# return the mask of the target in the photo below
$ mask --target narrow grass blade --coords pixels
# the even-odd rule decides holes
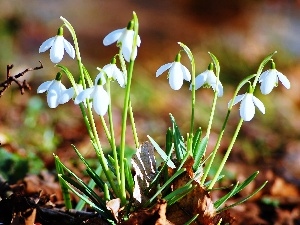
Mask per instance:
[[[268,182],[267,180],[266,182],[252,193],[246,197],[231,205],[225,207],[219,210],[217,210],[217,213],[219,213],[228,209],[236,206],[240,204],[241,204],[246,201],[252,197],[262,189]]]
[[[186,148],[183,136],[181,134],[178,126],[175,121],[175,119],[170,113],[170,116],[172,124],[173,139],[176,156],[178,161],[181,161],[183,158],[186,152]]]
[[[192,151],[194,157],[195,153],[196,147],[201,140],[202,131],[203,130],[199,127],[196,132],[193,138],[192,147]]]
[[[145,203],[144,207],[146,207],[153,202],[153,201],[167,186],[171,184],[171,182],[186,170],[187,169],[183,168],[179,170],[174,174],[174,175],[170,177],[168,181],[160,188],[159,189],[151,198],[152,199],[150,199]]]
[[[148,135],[147,136],[148,138],[158,153],[161,157],[167,164],[169,167],[174,169],[175,168],[176,168],[175,164],[170,160],[170,156],[169,158],[166,154],[152,138]]]
[[[231,197],[238,193],[242,190],[250,183],[253,181],[259,172],[257,171],[250,176],[242,183],[240,185],[236,184],[234,188],[226,195],[221,198],[214,203],[215,208],[217,209]]]
[[[109,219],[113,219],[111,215],[108,211],[104,210],[98,206],[89,199],[84,195],[79,192],[71,185],[61,177],[61,173],[58,177],[59,177],[59,180],[67,186],[68,186],[68,190],[69,189],[74,193],[81,199],[83,200],[89,205],[96,210],[99,214],[105,218]]]
[[[194,160],[193,170],[196,171],[200,165],[202,159],[206,151],[206,149],[208,141],[208,136],[206,135],[200,142],[199,140],[196,147],[195,148],[194,154],[195,153],[193,156]]]
[[[84,200],[80,199],[75,208],[75,210],[81,210],[83,209],[85,204],[86,204]],[[96,181],[95,183],[94,179],[91,178],[91,179],[88,184],[88,187],[92,189],[94,189],[96,185]],[[100,176],[102,172],[102,167],[99,165],[95,172],[99,177],[100,177]]]
[[[126,184],[127,190],[129,193],[131,197],[133,195],[134,185],[134,181],[131,171],[131,169],[127,160],[125,159],[124,160],[125,170],[125,174]]]
[[[69,191],[67,185],[66,186],[64,182],[59,182],[61,187],[64,201],[66,209],[72,209],[72,205]],[[54,155],[56,170],[57,174],[64,174],[64,172],[65,172],[63,168],[64,168],[58,156],[56,155]]]
[[[163,198],[168,202],[168,206],[169,206],[175,203],[182,198],[196,187],[191,184],[187,184],[177,189],[166,196]]]

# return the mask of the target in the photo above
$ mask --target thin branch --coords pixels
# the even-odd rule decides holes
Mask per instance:
[[[10,75],[10,72],[14,66],[13,64],[9,65],[7,65],[7,74],[6,79],[4,82],[0,83],[0,88],[2,88],[0,91],[0,98],[3,94],[12,84],[14,82],[18,85],[21,93],[23,95],[25,91],[25,89],[31,90],[31,88],[25,79],[23,82],[22,82],[17,79],[19,78],[26,74],[27,72],[42,69],[43,67],[43,65],[41,61],[39,61],[41,65],[33,68],[28,68],[24,70],[24,71],[13,76]]]

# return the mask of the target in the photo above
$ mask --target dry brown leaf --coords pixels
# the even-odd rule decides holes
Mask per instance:
[[[153,145],[149,142],[144,142],[137,151],[138,152],[132,156],[131,162],[136,173],[134,177],[134,181],[135,185],[134,188],[133,197],[136,199],[137,203],[141,204],[147,201],[147,196],[144,195],[144,191],[148,188],[151,182],[154,178],[156,173],[156,161],[154,155],[154,149]]]
[[[115,198],[117,199],[113,199],[107,202],[106,205],[107,209],[111,211],[112,214],[118,223],[118,213],[120,209],[121,201],[119,198]]]
[[[140,225],[144,224],[151,225],[175,225],[166,219],[166,215],[165,214],[167,205],[166,201],[162,200],[159,200],[154,206],[148,209],[142,210],[138,210],[138,211],[131,214],[128,220],[120,224],[125,225]]]

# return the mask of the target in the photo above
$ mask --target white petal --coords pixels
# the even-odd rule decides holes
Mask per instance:
[[[217,79],[213,71],[211,70],[207,70],[207,77],[206,81],[215,91],[216,87]]]
[[[234,105],[241,101],[245,96],[245,94],[241,95],[237,95],[234,99],[233,105]],[[233,99],[231,99],[228,104],[228,109],[230,107],[232,100]]]
[[[47,93],[47,102],[49,107],[51,108],[55,108],[59,105],[58,98],[59,97],[57,92],[56,91],[52,89],[53,90],[49,90]]]
[[[53,44],[56,37],[52,37],[43,42],[39,49],[39,53],[44,52],[50,48],[51,48]]]
[[[76,98],[75,97],[74,104],[78,104],[84,101],[86,100],[84,99],[91,98],[91,95],[94,90],[94,87],[90,87],[92,88],[88,88],[80,92]]]
[[[130,58],[131,56],[133,44],[134,31],[132,30],[126,30],[122,39],[123,40],[119,40],[122,42],[122,53],[124,57],[124,59],[128,62],[130,62],[131,58]],[[135,54],[133,54],[133,60],[134,60],[136,56],[137,50],[135,50]]]
[[[58,63],[62,60],[64,53],[64,37],[62,36],[57,36],[53,44],[53,45],[50,50],[50,60],[54,63]]]
[[[38,93],[43,93],[48,90],[48,89],[51,85],[53,83],[53,79],[52,81],[48,81],[44,82],[38,87],[37,92]]]
[[[185,66],[181,64],[181,69],[183,74],[183,78],[184,80],[189,81],[191,80],[191,75],[189,71]]]
[[[264,105],[259,99],[254,96],[253,97],[253,101],[254,103],[260,111],[264,114],[265,114],[265,109]]]
[[[119,40],[119,39],[124,31],[128,29],[126,28],[122,28],[124,29],[118,29],[114,31],[113,31],[106,36],[103,40],[103,44],[106,46],[111,44]]]
[[[272,69],[269,70],[264,72],[260,77],[259,81],[261,84],[260,89],[263,95],[264,94],[269,94],[272,90],[277,84],[278,83],[278,79],[276,74],[276,70]]]
[[[101,79],[101,83],[103,86],[106,82],[106,80],[105,75],[103,71],[102,71],[96,76],[94,84],[95,86],[98,85],[99,79]]]
[[[141,39],[139,35],[137,35],[137,43],[136,43],[138,47],[140,47],[141,41]]]
[[[74,96],[75,92],[73,87],[72,87],[68,89],[63,91],[60,96],[58,102],[59,100],[59,104],[65,104],[67,102]]]
[[[223,87],[221,83],[220,82],[219,80],[218,85],[217,91],[218,97],[222,97],[223,95]]]
[[[253,101],[253,94],[245,94],[245,96],[242,101],[240,107],[240,114],[241,118],[245,121],[249,121],[254,117],[255,111],[255,107]]]
[[[63,41],[64,43],[64,47],[66,51],[69,55],[70,57],[74,59],[75,57],[75,51],[73,47],[70,42],[69,42],[65,39]]]
[[[171,67],[173,63],[169,63],[162,65],[156,72],[156,77],[160,76],[160,75]]]
[[[111,64],[110,68],[108,68],[112,71],[109,73],[113,74],[111,76],[116,80],[117,80],[119,84],[121,87],[125,87],[125,77],[124,75],[119,68],[116,68],[118,67],[114,64]]]
[[[277,71],[278,73],[277,74],[279,79],[284,86],[285,87],[288,89],[290,89],[290,82],[286,76],[281,73]]]
[[[174,62],[169,71],[169,83],[172,89],[174,90],[178,90],[182,87],[183,83],[183,73],[181,67],[182,65],[178,62]]]
[[[199,89],[206,81],[207,77],[207,71],[206,71],[202,73],[197,76],[196,75],[195,82],[195,90]],[[190,88],[191,90],[191,87]]]
[[[110,100],[108,93],[104,90],[102,85],[97,85],[97,86],[92,94],[93,102],[93,107],[95,111],[98,115],[103,116],[105,115],[108,109],[108,107]]]

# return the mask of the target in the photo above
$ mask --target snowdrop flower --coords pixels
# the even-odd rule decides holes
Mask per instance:
[[[47,102],[49,107],[51,108],[55,108],[60,104],[64,104],[70,100],[72,96],[66,95],[63,96],[63,94],[66,90],[65,86],[61,83],[61,78],[62,74],[60,73],[61,72],[57,73],[56,79],[51,81],[47,81],[41,84],[38,88],[37,93],[43,93],[47,91]]]
[[[220,81],[219,80],[217,85],[217,78],[213,70],[213,65],[211,62],[207,70],[200,74],[195,78],[195,90],[199,89],[201,86],[206,87],[212,87],[214,91],[217,91],[218,97],[224,96],[223,95],[223,87]],[[190,90],[192,90],[192,85],[190,85]]]
[[[112,62],[112,63],[109,64],[104,66],[102,69],[98,68],[96,69],[100,70],[100,73],[97,75],[95,83],[96,82],[97,84],[98,79],[101,78],[103,79],[105,76],[104,75],[105,73],[108,78],[112,78],[118,82],[120,86],[124,88],[125,86],[125,77],[124,75],[119,68],[117,68],[116,64]],[[102,84],[104,84],[103,82]]]
[[[172,89],[174,90],[178,90],[182,87],[183,83],[183,80],[191,81],[191,75],[189,71],[185,66],[180,63],[180,53],[178,53],[175,59],[175,62],[169,63],[166,64],[160,67],[156,72],[156,77],[160,76],[162,73],[169,69],[168,76],[169,74],[169,83]]]
[[[42,44],[39,49],[39,53],[47,51],[50,47],[50,60],[54,63],[58,63],[62,60],[64,53],[64,49],[68,53],[70,57],[74,59],[75,57],[75,51],[73,47],[70,42],[67,41],[63,36],[63,29],[64,28],[60,27],[56,36],[48,39],[44,42]]]
[[[241,118],[245,121],[249,121],[254,117],[255,111],[255,105],[264,115],[265,113],[265,108],[262,102],[251,93],[247,93],[242,95],[237,95],[234,100],[233,105],[238,104],[236,103],[241,102],[240,107],[240,114]],[[228,106],[229,108],[233,100],[230,100],[229,104],[228,102]]]
[[[108,105],[110,104],[110,98],[107,92],[104,90],[103,85],[101,82],[102,79],[98,79],[96,83],[95,81],[95,86],[86,89],[79,93],[79,94],[75,99],[74,103],[77,104],[78,104],[86,100],[87,99],[92,99],[92,106],[97,114],[101,116],[104,116],[106,113],[108,109]]]
[[[274,87],[277,87],[278,83],[278,78],[284,86],[288,89],[290,89],[290,83],[286,76],[284,75],[280,72],[275,69],[275,64],[273,61],[272,64],[271,69],[268,70],[262,73],[259,79],[259,81],[261,84],[260,89],[262,93],[263,94],[265,95],[270,93]]]
[[[118,29],[114,31],[113,31],[106,36],[103,40],[103,44],[106,46],[110,45],[115,42],[117,42],[117,46],[121,46],[121,50],[122,54],[127,62],[130,62],[130,60],[135,60],[135,59],[137,55],[137,47],[139,47],[141,43],[141,40],[139,34],[137,37],[137,42],[135,47],[133,53],[132,52],[133,46],[134,36],[133,23],[131,22],[130,21],[127,27],[128,28]],[[131,54],[132,54],[132,58],[131,59]]]

